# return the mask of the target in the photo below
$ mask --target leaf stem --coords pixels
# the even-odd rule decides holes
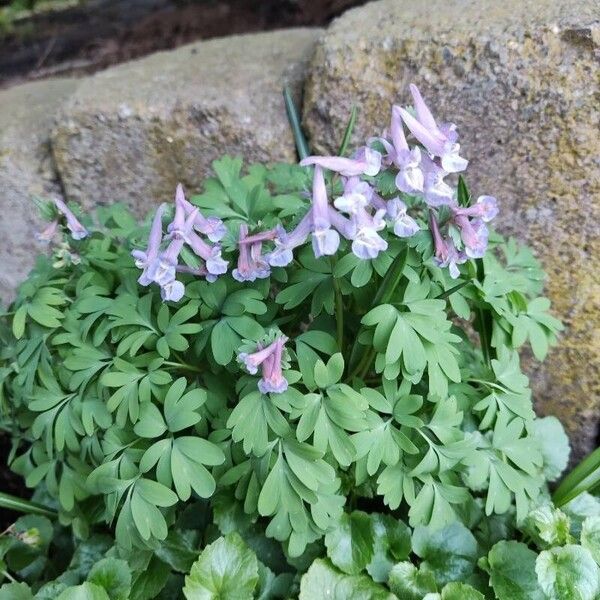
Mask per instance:
[[[292,97],[289,87],[285,86],[283,90],[284,101],[289,122],[293,133],[298,154],[300,159],[306,158],[310,153],[309,147],[301,127],[300,117],[299,116],[298,111]]]
[[[335,312],[336,326],[337,342],[339,351],[343,353],[344,331],[344,311],[343,298],[338,280],[333,275],[334,268],[338,258],[335,255],[331,257],[331,264],[332,272],[335,301]]]
[[[553,500],[557,507],[562,506],[583,492],[589,491],[600,483],[600,448],[597,448],[572,469],[568,475],[563,480],[553,494]]]
[[[167,366],[170,366],[191,371],[198,373],[203,373],[202,369],[186,363],[180,362],[168,361],[164,361],[163,364]]]
[[[3,492],[0,492],[0,507],[18,512],[29,514],[35,514],[53,518],[57,516],[56,511],[31,501],[19,498]]]

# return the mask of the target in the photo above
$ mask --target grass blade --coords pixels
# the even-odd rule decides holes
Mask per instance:
[[[291,93],[287,86],[283,90],[284,101],[289,122],[294,136],[297,152],[301,160],[310,155],[309,147],[301,127],[301,123],[298,111],[293,100]]]

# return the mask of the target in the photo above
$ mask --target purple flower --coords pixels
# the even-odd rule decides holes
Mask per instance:
[[[227,230],[221,219],[214,217],[204,217],[197,208],[186,199],[182,185],[178,184],[176,191],[175,203],[176,208],[174,221],[168,227],[168,232],[171,233],[181,229],[185,216],[190,214],[194,210],[198,211],[194,220],[194,228],[199,232],[207,236],[213,243],[221,241],[225,237]]]
[[[58,219],[56,219],[49,224],[43,231],[39,232],[36,236],[37,240],[42,242],[47,243],[51,242],[57,232],[58,228]]]
[[[148,283],[141,282],[144,272],[138,281],[143,285],[147,285],[152,282],[155,282],[162,287],[174,281],[176,276],[176,269],[179,255],[183,247],[184,243],[183,239],[179,238],[171,241],[165,251],[160,254],[157,258],[150,263],[145,273]]]
[[[282,393],[286,391],[288,387],[288,383],[282,372],[282,361],[284,345],[288,338],[282,335],[271,345],[275,346],[274,350],[266,359],[262,364],[262,377],[258,383],[258,388],[263,394],[272,393]]]
[[[221,247],[217,245],[212,246],[202,240],[191,228],[185,237],[185,240],[196,255],[205,261],[207,271],[211,275],[218,276],[227,272],[228,262],[221,257]],[[187,219],[194,217],[193,211]]]
[[[317,258],[326,255],[334,255],[339,247],[340,239],[338,232],[332,228],[329,215],[329,207],[324,177],[322,169],[320,165],[316,165],[313,180],[312,211],[312,244],[314,253]]]
[[[70,231],[74,239],[79,240],[88,236],[89,234],[88,230],[81,224],[74,214],[61,199],[53,198],[53,202],[58,210],[66,219],[67,227]]]
[[[237,268],[233,270],[232,275],[236,280],[241,282],[267,278],[270,274],[269,264],[262,255],[262,241],[258,241],[251,243],[246,243],[248,236],[248,227],[245,223],[241,223],[239,231],[239,256]]]
[[[463,215],[454,216],[454,222],[459,229],[461,234],[461,238],[464,244],[466,254],[471,258],[479,258],[483,257],[487,248],[488,240],[488,229],[483,220],[478,218],[470,221],[468,217]]]
[[[387,202],[387,214],[393,224],[394,233],[401,238],[410,237],[419,231],[420,228],[417,222],[407,214],[407,208],[405,203],[398,198],[395,198]]]
[[[455,190],[442,180],[448,174],[428,157],[423,155],[422,162],[424,177],[424,185],[423,189],[425,201],[429,206],[436,207],[455,203]]]
[[[377,232],[385,228],[383,217],[385,209],[377,210],[373,216],[367,210],[372,191],[369,185],[349,178],[346,182],[343,195],[334,200],[334,205],[337,209],[350,215],[350,221],[338,215],[332,209],[330,210],[332,223],[345,238],[352,240],[352,252],[361,259],[375,259],[379,253],[387,249],[387,243]]]
[[[260,344],[257,345],[257,351],[251,354],[243,352],[238,354],[238,360],[244,364],[244,366],[248,372],[253,375],[258,372],[258,367],[268,358],[274,353],[276,346],[275,342],[274,342],[265,348]]]
[[[424,180],[424,176],[420,166],[421,162],[421,153],[419,147],[414,147],[411,151],[405,137],[399,107],[394,106],[392,110],[392,116],[390,129],[390,133],[393,146],[391,154],[391,158],[393,163],[399,170],[395,180],[396,186],[399,190],[409,194],[423,191]]]
[[[283,377],[282,368],[282,362],[284,346],[288,339],[286,336],[281,335],[265,348],[260,344],[257,345],[257,350],[253,353],[239,353],[238,359],[244,366],[249,373],[255,375],[258,371],[261,366],[262,376],[258,383],[259,390],[263,393],[282,393],[288,388],[288,381]]]
[[[291,263],[293,259],[293,250],[297,247],[303,245],[310,234],[312,229],[312,209],[310,209],[298,224],[294,230],[288,234],[281,225],[277,227],[276,237],[274,239],[275,248],[267,256],[268,263],[274,267],[284,267]]]
[[[467,258],[464,253],[458,252],[453,243],[449,240],[444,240],[441,235],[438,224],[434,216],[432,211],[430,211],[430,227],[434,243],[435,254],[434,255],[434,263],[441,268],[448,267],[450,275],[454,280],[460,276],[458,265],[466,262]]]
[[[162,239],[162,217],[166,206],[162,203],[157,209],[153,218],[146,251],[139,250],[135,250],[131,253],[135,260],[136,267],[143,269],[142,274],[138,280],[141,285],[145,286],[149,285],[152,281],[147,272],[150,265],[157,260],[160,250],[160,246]]]
[[[361,147],[355,154],[353,158],[347,158],[335,156],[311,156],[307,157],[300,162],[301,166],[317,165],[348,177],[363,175],[375,176],[380,172],[382,156],[379,152],[368,147]]]
[[[498,215],[498,207],[496,198],[485,195],[483,196],[479,196],[475,204],[469,207],[454,207],[453,210],[454,215],[459,216],[457,215],[480,218],[485,222],[489,222]]]
[[[415,137],[427,150],[431,155],[440,157],[443,169],[448,172],[459,172],[466,169],[468,161],[459,156],[460,146],[457,142],[456,126],[452,124],[438,126],[431,112],[425,103],[417,87],[411,83],[410,88],[413,99],[417,118],[413,117],[410,113],[401,107],[397,108],[404,122]]]
[[[163,301],[169,301],[178,302],[183,297],[185,290],[185,286],[180,281],[174,280],[162,286],[161,287],[161,297]]]

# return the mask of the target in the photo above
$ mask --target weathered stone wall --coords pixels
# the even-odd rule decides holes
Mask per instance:
[[[67,196],[87,207],[117,200],[122,200],[142,214],[158,201],[170,198],[178,181],[195,190],[209,169],[211,162],[223,154],[243,155],[248,161],[295,160],[293,139],[287,120],[281,92],[284,85],[290,85],[299,93],[319,30],[295,29],[264,34],[237,36],[193,44],[109,69],[83,81],[64,109],[51,139],[54,156]]]
[[[547,291],[553,302],[554,310],[568,328],[544,365],[530,367],[539,412],[558,415],[570,430],[577,455],[595,448],[600,407],[600,273],[597,262],[600,256],[600,6],[596,0],[502,0],[433,0],[413,4],[398,0],[383,0],[349,11],[333,23],[319,43],[305,90],[304,121],[314,146],[323,150],[333,149],[355,102],[361,107],[355,139],[364,139],[374,126],[382,128],[388,122],[391,102],[409,103],[408,82],[415,82],[440,118],[458,123],[465,157],[470,159],[468,179],[473,192],[495,194],[501,203],[500,232],[516,235],[531,245],[549,273]]]
[[[15,288],[33,265],[35,255],[41,248],[36,242],[34,236],[40,225],[32,200],[32,196],[45,196],[60,193],[60,189],[51,157],[49,137],[55,113],[65,100],[75,89],[77,81],[73,79],[57,79],[31,83],[0,92],[0,303],[6,304],[13,294]]]

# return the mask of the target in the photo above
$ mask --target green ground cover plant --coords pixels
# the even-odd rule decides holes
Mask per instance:
[[[393,107],[390,129],[347,156],[355,112],[335,156],[310,156],[296,118],[293,122],[301,163],[245,166],[239,157],[217,159],[200,195],[187,197],[179,185],[172,205],[161,204],[143,225],[118,203],[84,214],[58,200],[40,205],[50,224],[39,236],[50,244],[0,320],[0,397],[3,427],[14,441],[8,462],[34,491],[34,505],[0,539],[0,572],[9,580],[0,590],[0,599],[293,598],[414,598],[441,599],[594,598],[598,592],[597,499],[585,494],[559,509],[552,505],[547,484],[558,479],[568,462],[568,440],[556,418],[535,418],[528,381],[520,367],[519,350],[525,346],[541,361],[562,328],[542,294],[544,275],[530,250],[490,229],[499,207],[494,197],[469,192],[454,124],[438,124],[413,85],[414,108]]]

